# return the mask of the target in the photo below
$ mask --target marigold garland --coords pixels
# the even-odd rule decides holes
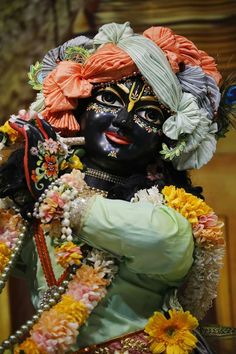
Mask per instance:
[[[198,217],[209,214],[212,210],[203,200],[191,194],[186,192],[183,188],[177,188],[171,185],[172,186],[165,186],[162,191],[162,193],[168,206],[174,209],[184,216],[188,221],[192,224],[198,223]]]
[[[54,306],[54,310],[62,314],[66,313],[70,318],[70,322],[75,322],[80,326],[84,323],[88,316],[88,310],[85,305],[80,301],[76,301],[69,295],[63,295],[61,300],[58,304]]]
[[[211,307],[212,301],[217,295],[217,286],[219,281],[220,271],[223,261],[225,241],[223,235],[223,224],[211,208],[201,199],[187,192],[182,188],[177,188],[172,185],[163,187],[161,194],[156,186],[147,190],[140,190],[134,195],[133,202],[141,201],[148,201],[157,205],[165,205],[174,209],[186,218],[191,223],[195,242],[194,261],[193,265],[183,289],[179,295],[179,299],[183,307],[188,310],[199,319],[203,318],[207,310]]]
[[[38,349],[38,348],[35,343],[32,339],[28,339],[25,341],[16,348],[14,352],[16,354],[21,354],[23,351],[26,354],[44,354],[43,350]]]
[[[63,353],[69,350],[76,342],[79,331],[79,327],[85,323],[90,313],[98,303],[106,294],[106,286],[109,285],[116,270],[114,267],[114,262],[110,260],[106,260],[104,253],[100,251],[92,251],[88,258],[91,265],[83,264],[76,272],[74,278],[70,282],[68,289],[59,302],[48,311],[44,312],[37,323],[33,326],[29,337],[21,344],[15,348],[14,353],[20,354],[20,350],[24,350],[25,354],[37,353]]]

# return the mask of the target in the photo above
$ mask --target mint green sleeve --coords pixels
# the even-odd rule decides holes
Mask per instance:
[[[80,235],[83,241],[92,246],[109,252],[118,256],[122,256],[128,268],[132,271],[155,276],[171,283],[182,279],[187,273],[191,266],[193,259],[193,240],[191,226],[189,222],[182,216],[174,210],[166,206],[156,206],[149,202],[144,202],[132,203],[120,200],[112,200],[106,199],[100,196],[96,196],[90,206],[83,220],[82,226],[80,230]]]

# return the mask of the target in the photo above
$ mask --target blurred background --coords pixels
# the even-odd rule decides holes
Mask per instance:
[[[180,0],[83,0],[0,0],[0,46],[1,50],[0,61],[0,123],[4,122],[12,114],[23,108],[27,109],[29,104],[35,97],[35,93],[28,84],[27,74],[30,64],[40,61],[46,52],[50,49],[79,34],[94,35],[99,27],[105,23],[130,21],[134,30],[141,33],[145,29],[153,25],[168,26],[176,32],[189,38],[201,49],[216,58],[220,70],[224,79],[236,69],[236,0],[196,0],[192,1]],[[200,170],[192,173],[193,182],[198,185],[202,185],[207,202],[225,222],[225,236],[227,244],[227,250],[219,288],[219,295],[205,320],[205,323],[215,323],[227,326],[236,326],[236,213],[235,209],[236,199],[236,131],[230,131],[226,138],[219,142],[216,154],[209,164]],[[33,310],[30,304],[25,283],[18,279],[11,279],[6,290],[0,297],[0,340],[6,338],[11,329],[15,330],[24,320],[29,319]],[[222,354],[235,353],[236,346],[230,340],[225,342]]]

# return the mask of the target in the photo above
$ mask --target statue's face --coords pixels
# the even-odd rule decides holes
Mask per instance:
[[[144,172],[146,166],[154,160],[157,155],[162,143],[162,133],[161,128],[167,113],[160,108],[160,104],[154,96],[151,90],[143,81],[139,76],[132,79],[128,79],[123,83],[114,84],[99,89],[95,91],[85,112],[80,118],[81,133],[85,138],[85,142],[86,156],[99,167],[107,171],[124,175],[139,172]]]

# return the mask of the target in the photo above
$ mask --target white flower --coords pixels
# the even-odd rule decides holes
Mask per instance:
[[[143,189],[134,194],[134,196],[131,200],[131,202],[138,202],[140,201],[145,202],[143,201],[149,202],[155,205],[163,205],[164,203],[164,199],[163,195],[159,192],[159,189],[155,186],[149,189]]]

